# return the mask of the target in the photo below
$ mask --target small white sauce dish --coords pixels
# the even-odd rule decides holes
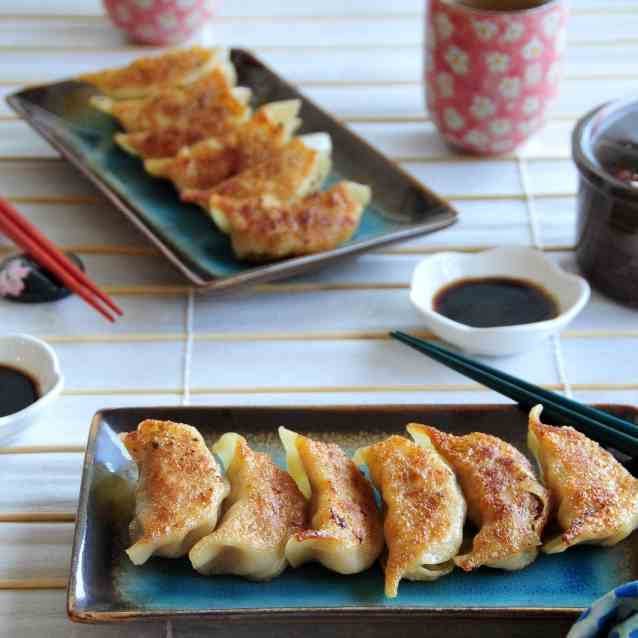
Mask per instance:
[[[31,426],[44,416],[58,397],[63,387],[64,379],[60,370],[58,358],[53,349],[43,341],[32,336],[21,334],[0,336],[0,365],[13,367],[29,375],[38,385],[39,397],[34,403],[19,411],[0,418],[0,441],[5,442]]]
[[[552,335],[561,331],[579,314],[589,300],[590,286],[582,277],[565,272],[557,266],[541,252],[521,247],[509,247],[490,250],[475,254],[453,253],[439,253],[422,261],[416,268],[413,275],[410,296],[413,303],[422,313],[430,330],[440,338],[471,354],[493,356],[508,356],[525,352]],[[551,294],[559,305],[559,315],[554,319],[533,323],[503,327],[475,328],[452,320],[436,312],[432,306],[437,293],[450,284],[466,278],[504,277],[524,280],[535,283]]]

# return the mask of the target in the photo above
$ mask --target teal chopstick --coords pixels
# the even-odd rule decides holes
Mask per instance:
[[[564,423],[577,427],[590,437],[631,455],[638,455],[638,426],[607,413],[584,405],[524,381],[493,368],[452,352],[441,346],[400,332],[391,332],[391,336],[466,376],[483,384],[529,408],[537,404],[542,404],[551,418],[562,419]]]
[[[399,339],[404,336],[415,342],[427,344],[428,348],[436,350],[444,355],[453,357],[460,361],[467,363],[478,369],[495,375],[526,390],[541,396],[547,401],[557,402],[573,410],[638,439],[638,426],[625,420],[598,409],[590,407],[535,385],[491,367],[463,356],[435,343],[426,341],[398,332],[393,334]]]

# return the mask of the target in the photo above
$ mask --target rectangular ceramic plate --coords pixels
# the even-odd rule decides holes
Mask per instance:
[[[514,406],[401,406],[294,408],[134,408],[101,411],[94,419],[86,454],[74,544],[68,602],[70,618],[83,622],[109,622],[138,619],[193,617],[222,622],[233,621],[235,637],[243,624],[266,619],[273,623],[309,623],[305,635],[319,635],[324,622],[328,628],[336,623],[364,624],[363,635],[382,635],[383,627],[397,623],[404,629],[412,623],[426,623],[430,635],[468,635],[477,622],[500,627],[499,635],[562,635],[584,607],[615,586],[638,577],[638,534],[613,548],[578,547],[557,556],[542,555],[526,570],[508,573],[484,568],[468,575],[458,570],[435,583],[402,582],[396,600],[383,598],[383,574],[378,566],[355,576],[344,577],[314,564],[286,570],[282,576],[268,583],[252,583],[236,577],[202,577],[191,568],[187,560],[152,559],[142,567],[134,567],[125,554],[130,495],[136,472],[118,439],[119,433],[135,429],[142,418],[168,419],[193,424],[210,443],[227,430],[243,433],[254,448],[270,453],[280,465],[284,457],[275,430],[280,425],[338,443],[349,453],[370,442],[405,432],[405,425],[412,421],[428,423],[458,435],[480,430],[506,439],[526,453],[526,414]],[[607,405],[606,409],[638,424],[638,409]],[[507,626],[518,632],[508,633]]]
[[[333,143],[333,170],[326,185],[341,179],[349,179],[371,185],[374,198],[365,211],[359,228],[352,239],[335,249],[315,255],[289,259],[265,265],[252,265],[235,259],[229,240],[197,206],[182,203],[170,182],[151,177],[146,173],[140,160],[124,152],[112,140],[119,126],[113,118],[91,107],[88,100],[95,90],[87,84],[76,81],[66,81],[26,89],[9,96],[7,100],[11,107],[88,178],[197,286],[220,289],[292,275],[345,256],[428,233],[455,222],[456,213],[449,204],[434,194],[313,103],[246,51],[232,49],[232,60],[237,70],[238,84],[252,88],[254,106],[277,100],[296,98],[301,100],[302,133],[325,131],[331,135]]]

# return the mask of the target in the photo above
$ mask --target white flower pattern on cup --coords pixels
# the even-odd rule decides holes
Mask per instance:
[[[436,32],[431,25],[427,28],[426,39],[426,48],[429,50],[433,50],[436,48],[437,40]]]
[[[561,22],[561,14],[558,12],[553,12],[546,16],[543,21],[543,30],[545,34],[548,38],[552,38],[557,32],[560,26]]]
[[[465,119],[461,115],[454,107],[449,107],[444,110],[444,118],[446,124],[449,129],[457,131],[462,129],[465,125]]]
[[[511,152],[518,142],[534,133],[543,123],[546,102],[553,93],[561,71],[559,60],[565,30],[563,13],[559,11],[529,19],[516,16],[506,16],[502,22],[495,21],[489,16],[470,16],[464,24],[446,14],[435,12],[426,35],[427,49],[438,40],[442,55],[434,57],[432,67],[430,55],[425,58],[432,95],[432,116],[448,140],[479,152],[498,153]],[[465,83],[471,75],[474,94],[465,99]]]
[[[449,39],[454,32],[454,27],[447,14],[443,13],[437,13],[434,20],[438,34],[443,40]]]
[[[473,129],[466,134],[464,138],[464,142],[472,146],[482,149],[488,145],[489,141],[487,134],[477,129]]]
[[[517,128],[523,135],[528,136],[535,131],[538,127],[540,123],[537,117],[529,120],[521,122],[517,126]]]
[[[556,62],[551,65],[547,75],[548,79],[551,84],[556,84],[560,80],[562,69],[561,62]]]
[[[510,59],[508,55],[504,53],[500,52],[489,52],[486,57],[489,70],[493,73],[502,73],[507,71],[510,63]]]
[[[500,81],[499,88],[500,93],[504,97],[508,99],[513,99],[518,97],[520,93],[521,89],[521,80],[517,77],[513,76],[509,77],[509,76],[504,78]]]
[[[525,30],[524,26],[521,22],[515,21],[511,21],[508,25],[505,31],[503,38],[504,42],[515,42],[519,40],[524,36]]]
[[[115,9],[116,18],[120,21],[124,23],[128,23],[131,18],[131,13],[129,7],[123,4],[118,4]]]
[[[475,96],[470,109],[473,115],[478,119],[484,119],[495,114],[496,108],[494,102],[490,98],[483,96]]]
[[[502,140],[500,141],[496,141],[491,144],[491,151],[497,154],[505,153],[511,151],[514,145],[511,140]]]
[[[178,25],[178,21],[176,16],[171,13],[162,14],[158,17],[158,21],[161,28],[167,30],[175,29]]]
[[[152,39],[158,37],[158,32],[155,26],[151,24],[144,24],[138,29],[139,35],[143,38],[148,39]]]
[[[490,124],[490,130],[494,135],[498,136],[502,136],[507,134],[511,132],[512,128],[512,124],[510,120],[504,119],[495,119]]]
[[[446,60],[454,72],[459,75],[466,75],[469,68],[469,59],[467,53],[458,47],[456,46],[451,46],[447,51],[445,55]]]
[[[527,60],[531,60],[538,59],[543,54],[544,46],[540,38],[533,38],[523,47],[522,52],[523,57]]]
[[[488,20],[474,20],[473,23],[473,27],[475,31],[478,38],[485,42],[492,40],[498,32],[498,27],[495,23]]]
[[[525,75],[525,81],[528,86],[534,86],[540,82],[542,78],[543,71],[542,64],[539,62],[528,65]]]
[[[537,112],[540,107],[540,101],[539,97],[535,96],[529,96],[524,99],[522,110],[526,115],[530,115]]]
[[[194,29],[199,26],[202,22],[203,18],[202,14],[199,12],[194,12],[189,14],[184,18],[186,26],[190,29]]]
[[[436,81],[439,93],[441,97],[445,98],[449,98],[453,97],[455,93],[454,78],[451,74],[446,72],[443,72],[438,74]]]

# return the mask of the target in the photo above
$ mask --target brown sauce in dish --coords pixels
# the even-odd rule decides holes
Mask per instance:
[[[522,11],[538,7],[549,2],[549,0],[456,0],[456,3],[478,10],[485,11],[500,11],[504,12],[511,11]]]
[[[539,322],[552,319],[559,315],[559,307],[552,295],[540,286],[532,282],[520,279],[501,277],[489,277],[485,278],[470,278],[459,280],[445,287],[436,294],[433,303],[433,309],[438,313],[459,323],[478,328],[512,326]]]
[[[0,417],[2,417],[13,414],[27,407],[39,399],[39,390],[37,382],[30,376],[24,372],[12,367],[0,365]]]

